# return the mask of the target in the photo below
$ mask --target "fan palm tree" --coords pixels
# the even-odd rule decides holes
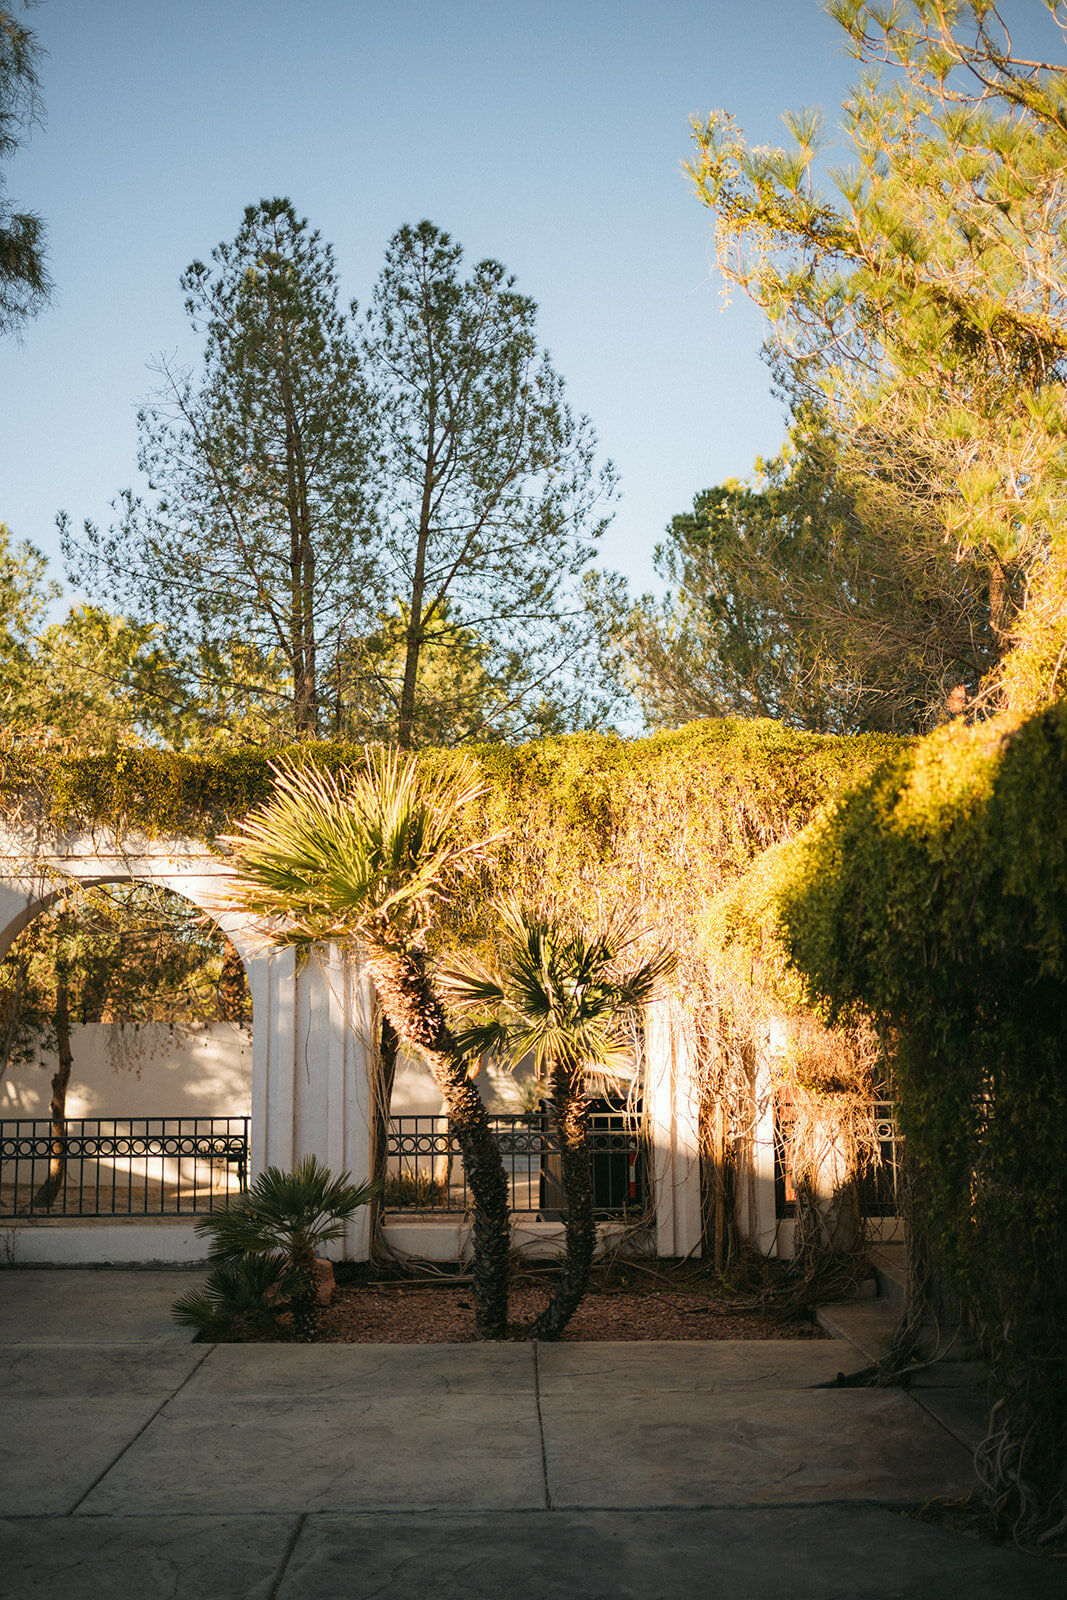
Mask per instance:
[[[451,1129],[460,1150],[473,1203],[473,1298],[478,1336],[499,1339],[506,1335],[510,1239],[507,1177],[485,1107],[469,1075],[467,1057],[454,1038],[428,972],[425,937],[436,908],[481,857],[489,841],[464,842],[456,825],[462,810],[482,792],[472,765],[460,761],[434,780],[421,773],[413,757],[367,749],[362,769],[334,776],[310,766],[276,766],[274,798],[248,816],[227,840],[235,864],[226,904],[263,918],[265,936],[274,942],[307,946],[328,941],[358,943],[386,1016],[404,1047],[424,1059],[445,1101]]]
[[[456,1038],[469,1053],[493,1050],[515,1064],[532,1054],[537,1074],[546,1082],[561,1153],[561,1179],[566,1203],[565,1252],[556,1291],[531,1328],[535,1339],[558,1339],[579,1304],[588,1285],[596,1238],[587,1126],[586,1077],[591,1073],[610,1076],[629,1064],[630,1053],[626,1022],[650,999],[658,981],[675,967],[675,957],[661,949],[627,970],[620,961],[639,936],[632,918],[619,918],[591,937],[559,918],[508,904],[500,907],[503,929],[494,970],[479,963],[453,966],[439,976],[445,995],[457,1011],[475,1018]]]

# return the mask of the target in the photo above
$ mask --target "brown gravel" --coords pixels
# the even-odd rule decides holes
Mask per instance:
[[[590,1288],[562,1337],[566,1341],[596,1341],[816,1339],[827,1337],[812,1319],[801,1316],[786,1320],[752,1308],[752,1296],[723,1294],[694,1263],[620,1263],[596,1268]],[[339,1267],[332,1303],[323,1312],[319,1339],[329,1342],[404,1343],[460,1343],[474,1340],[474,1316],[469,1279],[431,1272],[352,1263]],[[517,1338],[547,1302],[556,1274],[528,1269],[516,1274],[508,1301]],[[290,1320],[284,1313],[269,1329],[236,1328],[230,1337],[238,1341],[292,1339]]]
[[[636,1292],[614,1291],[589,1293],[564,1332],[563,1341],[718,1340],[823,1337],[822,1330],[810,1322],[781,1323],[758,1313],[738,1310],[705,1294],[675,1290]],[[468,1342],[474,1339],[474,1317],[468,1289],[452,1287],[383,1286],[339,1287],[332,1304],[324,1313],[321,1339],[330,1342],[434,1343]],[[510,1296],[511,1317],[517,1322],[529,1321],[547,1302],[545,1290],[519,1287]]]

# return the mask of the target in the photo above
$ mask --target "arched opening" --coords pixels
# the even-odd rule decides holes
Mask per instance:
[[[211,1209],[247,1180],[252,1081],[252,1008],[243,955],[223,930],[180,885],[129,875],[67,882],[29,905],[0,965],[0,1214],[7,1218],[184,1215]]]

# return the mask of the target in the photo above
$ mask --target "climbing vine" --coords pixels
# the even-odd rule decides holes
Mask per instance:
[[[1053,1539],[1067,1531],[1067,1162],[1064,1158],[1067,1101],[1064,1025],[1067,1009],[1067,706],[1061,703],[1026,720],[1006,717],[977,728],[949,727],[897,755],[844,798],[829,817],[777,851],[762,873],[775,877],[778,938],[830,1022],[845,1022],[864,1007],[892,1046],[902,1125],[915,1174],[915,1212],[941,1270],[958,1286],[999,1396],[979,1461],[991,1508],[1000,1526],[1028,1539]]]
[[[770,845],[796,835],[814,816],[899,749],[900,741],[878,735],[847,739],[795,732],[769,721],[723,719],[632,742],[608,735],[580,734],[517,746],[489,745],[474,751],[487,787],[480,813],[468,819],[471,830],[498,837],[478,882],[437,933],[440,945],[476,947],[493,937],[492,901],[503,894],[554,909],[591,927],[619,908],[634,910],[651,946],[667,943],[679,956],[671,1008],[674,1028],[687,1032],[688,1056],[700,1063],[710,1254],[722,1266],[736,1244],[737,1159],[751,1132],[755,1060],[783,1001],[753,963],[744,971],[725,950],[715,902]],[[271,792],[270,759],[309,760],[334,770],[362,758],[359,748],[309,742],[286,750],[189,755],[137,748],[87,756],[64,747],[0,746],[0,806],[10,821],[61,829],[98,828],[214,839]],[[420,758],[431,766],[451,760],[447,752],[428,751]]]

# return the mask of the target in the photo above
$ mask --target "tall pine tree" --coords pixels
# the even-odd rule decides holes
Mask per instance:
[[[126,491],[117,502],[118,522],[105,533],[86,523],[84,541],[76,543],[65,529],[65,553],[75,575],[90,587],[103,588],[134,616],[167,620],[177,645],[223,676],[234,671],[236,640],[244,649],[243,679],[209,686],[248,699],[259,695],[279,733],[314,737],[320,730],[320,682],[345,637],[364,633],[374,620],[374,501],[370,409],[350,313],[340,306],[333,252],[283,198],[249,206],[234,241],[217,246],[209,264],[194,261],[181,280],[193,329],[205,339],[199,375],[162,363],[163,388],[141,414],[139,464],[149,481],[149,498]]]

